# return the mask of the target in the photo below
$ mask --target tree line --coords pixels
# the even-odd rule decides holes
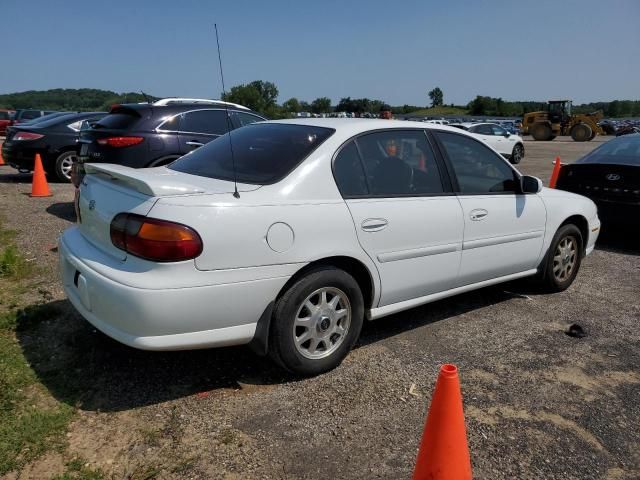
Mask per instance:
[[[344,97],[334,106],[329,97],[319,97],[310,102],[293,97],[278,104],[279,91],[275,84],[269,81],[257,80],[246,84],[236,85],[220,97],[225,100],[244,105],[270,118],[284,118],[302,112],[320,114],[334,112],[345,112],[359,114],[370,112],[376,114],[383,109],[390,109],[395,114],[410,114],[428,107],[412,105],[390,106],[383,100],[377,99]],[[111,105],[121,103],[136,103],[157,98],[136,92],[117,93],[112,91],[96,89],[52,89],[43,91],[29,91],[0,95],[0,107],[9,109],[36,108],[47,110],[82,111],[108,111]],[[505,116],[521,116],[526,113],[543,109],[545,102],[535,101],[506,101],[501,98],[485,96],[477,96],[466,105],[458,106],[451,104],[449,106],[458,108],[470,115]],[[587,113],[600,110],[608,117],[640,116],[640,100],[615,100],[611,102],[595,102],[574,106],[574,113]],[[426,93],[432,107],[444,106],[444,93],[438,86]]]

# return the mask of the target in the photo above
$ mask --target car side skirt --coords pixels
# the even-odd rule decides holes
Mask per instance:
[[[376,308],[370,310],[369,318],[373,320],[416,307],[425,304],[456,295],[488,286],[521,278],[534,275],[538,272],[536,268],[525,271],[475,283],[454,288],[449,290],[428,295]]]

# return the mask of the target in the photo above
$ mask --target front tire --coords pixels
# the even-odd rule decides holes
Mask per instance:
[[[579,142],[589,141],[593,132],[589,125],[581,123],[574,126],[571,130],[570,135],[574,141]]]
[[[346,272],[332,267],[322,267],[310,272],[290,286],[284,294],[277,300],[274,310],[269,338],[269,354],[276,363],[293,373],[306,376],[318,375],[337,367],[346,356],[359,336],[364,318],[364,303],[362,293],[355,279]]]
[[[550,126],[543,123],[539,123],[534,125],[529,129],[534,140],[539,141],[547,141],[552,139],[552,130]]]
[[[582,235],[578,227],[573,224],[568,224],[563,226],[556,232],[548,252],[545,260],[544,271],[541,281],[543,288],[549,292],[558,292],[566,290],[573,282],[579,270],[581,264],[583,247],[583,240]]]

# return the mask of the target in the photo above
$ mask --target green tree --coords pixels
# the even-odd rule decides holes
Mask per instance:
[[[442,90],[438,87],[436,87],[428,93],[429,97],[431,101],[431,106],[434,107],[443,105],[443,94]]]
[[[301,108],[299,100],[294,97],[287,100],[282,104],[282,108],[285,112],[290,113],[297,113],[301,111]]]
[[[311,109],[313,113],[326,113],[330,112],[331,108],[331,100],[327,97],[319,97],[314,100],[311,104]]]
[[[269,117],[278,117],[280,114],[276,101],[278,96],[278,90],[275,84],[267,81],[257,80],[247,84],[243,84],[232,87],[228,93],[221,96],[226,101],[240,104]]]

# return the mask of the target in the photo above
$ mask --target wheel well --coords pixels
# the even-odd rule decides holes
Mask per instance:
[[[586,243],[588,242],[589,230],[589,225],[587,220],[583,216],[579,215],[575,215],[568,218],[561,224],[559,228],[563,226],[569,224],[573,224],[577,226],[580,231],[582,236],[582,243],[581,247],[582,251],[582,255],[584,256],[586,247]]]
[[[369,271],[363,263],[351,257],[343,256],[335,256],[321,259],[310,263],[301,269],[292,276],[282,288],[278,294],[277,298],[280,298],[289,288],[293,284],[310,271],[318,267],[329,266],[341,269],[352,275],[358,284],[362,292],[365,308],[371,308],[373,300],[373,280]]]

